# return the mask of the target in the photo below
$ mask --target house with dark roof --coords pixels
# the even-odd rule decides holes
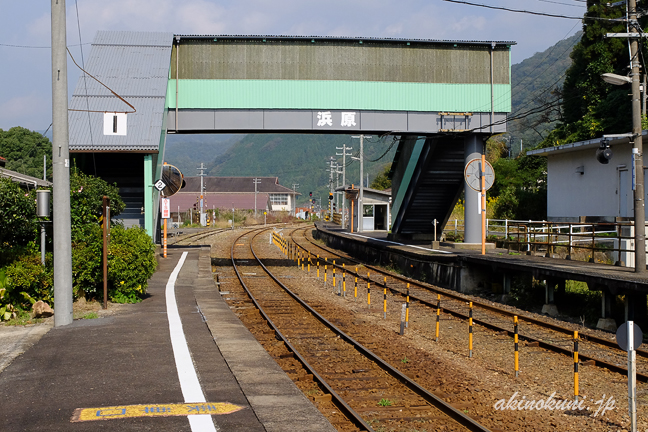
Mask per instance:
[[[203,209],[222,209],[253,210],[273,212],[287,211],[293,213],[295,198],[298,193],[286,187],[279,184],[278,177],[212,177],[204,176],[203,181]],[[201,195],[200,191],[201,183],[201,176],[185,177],[186,186],[170,198],[171,211],[175,214],[185,212],[191,209],[199,209]]]

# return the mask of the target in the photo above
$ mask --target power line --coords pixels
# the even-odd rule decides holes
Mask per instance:
[[[51,49],[51,46],[38,46],[20,45],[8,44],[0,43],[0,46],[14,48],[36,49]],[[74,47],[84,45],[89,45],[92,43],[87,43],[83,44],[73,45],[68,45],[68,47]]]
[[[626,21],[626,18],[606,18],[587,16],[578,17],[556,14],[515,9],[490,5],[481,4],[475,3],[459,0],[442,0],[442,1],[479,7],[498,10],[502,10],[511,12],[520,13],[557,18],[570,19],[582,21],[587,19],[605,21],[614,21],[612,22]]]

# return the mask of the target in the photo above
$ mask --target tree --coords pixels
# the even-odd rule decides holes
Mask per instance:
[[[628,86],[613,86],[604,82],[600,76],[604,73],[628,74],[630,61],[628,53],[627,40],[623,38],[605,38],[606,33],[626,32],[626,24],[622,21],[611,21],[626,16],[623,6],[609,7],[606,2],[587,0],[587,10],[583,24],[583,36],[571,53],[573,63],[567,71],[563,87],[562,122],[539,146],[544,147],[594,138],[605,134],[630,132],[631,128],[631,103]],[[646,48],[642,43],[640,61],[647,55]],[[642,27],[648,22],[648,18],[644,17],[639,20]]]
[[[6,168],[15,171],[38,178],[42,178],[43,174],[43,162],[44,156],[47,156],[47,178],[51,180],[52,176],[52,167],[51,163],[52,145],[48,138],[37,132],[33,132],[23,127],[14,127],[6,131],[0,130],[0,156],[7,158]]]
[[[391,180],[388,176],[391,169],[391,163],[386,165],[381,173],[376,176],[372,182],[369,187],[378,190],[383,190],[391,188],[392,184]]]

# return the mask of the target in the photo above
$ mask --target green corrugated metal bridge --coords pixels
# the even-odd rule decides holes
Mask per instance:
[[[482,153],[484,139],[492,134],[504,132],[506,115],[511,109],[510,54],[511,42],[483,42],[305,37],[176,36],[172,52],[167,94],[168,133],[245,132],[354,133],[393,134],[401,137],[393,169],[392,234],[402,237],[429,237],[434,228],[431,222],[435,219],[444,225],[464,187],[463,172],[466,161]],[[465,207],[476,209],[476,198]]]

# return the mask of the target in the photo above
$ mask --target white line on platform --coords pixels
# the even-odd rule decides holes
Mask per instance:
[[[361,235],[354,233],[346,233],[346,234],[363,238],[392,244],[402,246],[410,247],[420,249],[427,251],[431,251],[436,252],[447,254],[451,254],[451,252],[441,250],[422,247],[421,246],[411,245],[404,244],[391,241],[384,240]]]
[[[188,252],[183,252],[180,260],[171,274],[167,283],[165,292],[167,311],[171,341],[177,370],[183,396],[186,403],[202,403],[206,402],[185,337],[182,324],[177,305],[175,294],[175,284],[179,273],[186,259]],[[213,422],[211,415],[189,415],[188,418],[192,432],[216,432],[217,430]]]

